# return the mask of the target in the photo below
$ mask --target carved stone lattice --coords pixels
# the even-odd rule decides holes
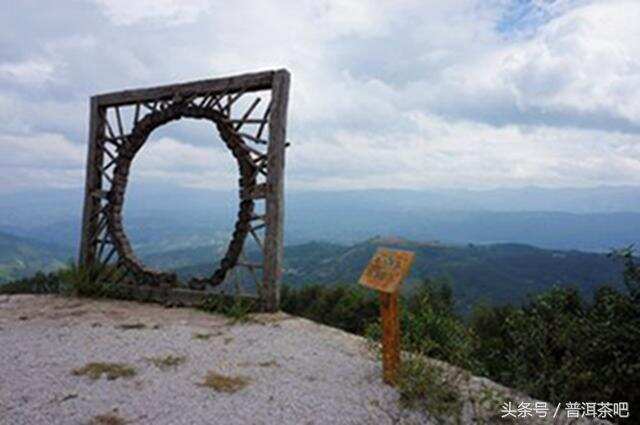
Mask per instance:
[[[132,161],[153,131],[162,125],[184,118],[210,121],[214,124],[222,140],[237,162],[239,173],[239,208],[235,225],[226,253],[212,276],[191,279],[188,284],[189,289],[202,290],[223,284],[234,268],[243,267],[254,279],[265,309],[272,311],[278,309],[283,250],[283,179],[286,121],[289,81],[289,74],[286,69],[173,85],[92,96],[80,263],[87,266],[96,264],[111,265],[103,269],[122,278],[126,277],[140,286],[172,287],[178,282],[175,274],[153,270],[145,266],[135,255],[123,226],[122,215],[128,178]],[[262,254],[262,262],[248,262],[243,252],[246,239],[250,234]],[[263,212],[256,212],[259,202],[264,202]],[[262,101],[263,94],[269,98],[267,103]]]

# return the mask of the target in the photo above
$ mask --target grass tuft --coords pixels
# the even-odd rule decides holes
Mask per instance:
[[[135,368],[129,365],[121,363],[111,363],[93,362],[87,364],[81,368],[73,369],[72,374],[76,376],[87,376],[92,379],[97,380],[104,374],[108,380],[114,380],[120,378],[129,378],[135,376],[137,372]]]
[[[117,329],[126,330],[134,330],[143,329],[147,328],[146,324],[142,323],[124,323],[126,324],[121,324],[115,327],[119,328]]]
[[[237,297],[228,297],[217,295],[209,295],[202,303],[199,307],[202,310],[212,313],[221,314],[229,318],[229,324],[252,322],[251,312],[257,310],[257,305],[255,301],[250,299]]]
[[[207,387],[219,392],[230,393],[234,393],[246,387],[251,382],[248,378],[240,376],[233,377],[231,376],[227,376],[211,371],[209,371],[205,377],[204,382],[198,385]]]
[[[111,265],[96,264],[89,266],[82,266],[70,263],[66,268],[62,269],[57,273],[59,292],[63,295],[68,295],[77,297],[98,298],[127,299],[131,299],[127,289],[119,285],[112,284],[111,281],[118,281],[120,276],[124,272]]]
[[[105,414],[94,416],[89,423],[89,425],[124,425],[128,422],[126,420],[112,413],[107,413],[109,414]]]
[[[147,358],[146,360],[162,370],[167,370],[171,368],[174,368],[182,364],[186,361],[186,356],[165,355],[167,356],[159,356]]]
[[[220,330],[217,330],[213,332],[195,332],[191,335],[193,339],[204,340],[209,340],[210,338],[224,335],[224,332]]]

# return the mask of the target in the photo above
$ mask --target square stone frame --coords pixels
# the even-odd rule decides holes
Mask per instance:
[[[287,114],[290,74],[286,69],[281,69],[191,82],[115,92],[93,96],[90,100],[90,118],[83,215],[79,259],[79,265],[90,267],[111,264],[115,266],[104,270],[116,270],[124,268],[122,276],[128,272],[126,264],[119,263],[119,253],[113,241],[110,219],[106,213],[112,194],[108,191],[115,178],[113,169],[122,145],[132,135],[124,130],[120,110],[126,107],[135,108],[134,126],[142,110],[159,111],[187,98],[202,105],[214,104],[213,108],[224,114],[239,128],[248,123],[261,123],[257,137],[242,133],[243,141],[259,143],[266,148],[266,152],[258,152],[260,168],[266,182],[256,185],[248,195],[241,192],[241,197],[264,200],[265,213],[258,218],[263,221],[251,229],[251,234],[262,249],[262,264],[238,263],[233,267],[243,266],[250,270],[256,280],[262,308],[266,311],[277,311],[279,307],[283,257],[284,179]],[[259,99],[252,104],[239,119],[231,119],[231,105],[243,94],[270,90],[270,103],[261,119],[252,119],[251,114]],[[264,228],[264,240],[260,241],[253,229]],[[260,135],[266,124],[268,129],[268,140],[261,140]],[[256,269],[262,269],[261,278],[256,278]],[[116,118],[109,119],[109,112]]]

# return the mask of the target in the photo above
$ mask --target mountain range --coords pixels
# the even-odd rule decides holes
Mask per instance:
[[[349,246],[320,242],[313,242],[286,247],[283,282],[290,286],[298,287],[310,284],[330,285],[335,284],[355,285],[367,263],[378,247],[385,247],[413,251],[416,256],[403,290],[409,292],[426,279],[445,281],[450,284],[461,311],[468,311],[474,303],[481,302],[496,305],[522,302],[530,295],[541,292],[555,285],[576,287],[589,299],[600,285],[606,284],[616,287],[622,287],[622,264],[609,255],[576,251],[548,250],[520,244],[460,245],[446,245],[435,243],[422,243],[393,238],[378,237]],[[218,261],[208,261],[197,264],[177,268],[178,275],[185,279],[194,276],[203,276],[212,273]],[[206,253],[214,253],[214,248],[199,247],[192,250],[194,259]],[[182,259],[189,255],[181,250]],[[253,261],[258,257],[248,255]]]
[[[530,188],[486,191],[444,190],[422,191],[392,190],[371,190],[332,192],[289,192],[286,201],[284,282],[291,285],[354,283],[376,248],[381,245],[414,250],[418,256],[405,290],[426,278],[449,278],[463,309],[482,298],[490,299],[492,303],[513,302],[553,285],[577,285],[588,295],[601,283],[620,284],[620,265],[605,255],[612,249],[630,245],[640,240],[640,189],[632,187],[585,189],[552,189]],[[237,192],[186,188],[134,186],[127,196],[124,222],[137,254],[151,267],[175,270],[183,277],[210,273],[225,249],[235,213]],[[0,282],[58,268],[77,254],[82,194],[80,190],[52,189],[45,192],[2,194],[0,198]],[[374,235],[395,235],[395,239],[371,237]]]
[[[72,251],[67,247],[63,247],[48,243],[36,240],[17,237],[0,231],[0,284],[6,282],[16,279],[30,276],[39,271],[47,272],[55,270],[63,266],[72,257]]]
[[[288,191],[285,206],[285,238],[288,245],[319,241],[349,245],[377,235],[395,235],[409,240],[436,241],[446,244],[522,243],[544,248],[604,252],[640,241],[640,187],[607,187],[590,189],[545,189],[539,188],[499,189],[488,191],[452,190],[410,191],[404,190],[318,191]],[[215,191],[203,189],[167,187],[140,187],[134,185],[128,193],[125,207],[124,224],[138,253],[148,254],[206,245],[223,243],[229,235],[236,209],[237,193],[233,191]],[[80,190],[51,190],[44,192],[25,192],[0,195],[0,231],[22,237],[40,240],[74,249],[78,246],[82,194]]]
[[[602,283],[621,287],[622,265],[606,254],[575,251],[541,249],[527,245],[510,243],[481,245],[472,244],[458,245],[414,242],[396,238],[383,238],[377,237],[351,246],[325,242],[309,242],[285,247],[285,263],[283,282],[289,286],[299,287],[311,284],[330,285],[336,284],[355,285],[363,269],[378,247],[408,250],[416,252],[416,259],[403,290],[409,292],[426,279],[449,281],[461,312],[468,311],[477,301],[485,301],[490,304],[518,303],[526,299],[527,295],[538,293],[555,285],[576,287],[589,298]],[[38,271],[51,271],[63,266],[73,253],[67,249],[37,241],[0,233],[0,283],[31,275]],[[184,281],[194,276],[206,276],[214,271],[224,251],[225,244],[185,248],[141,256],[147,265],[164,270],[175,270]],[[249,290],[254,290],[252,278],[246,272],[239,278],[242,285]],[[249,261],[258,261],[258,252],[249,250],[247,254]]]

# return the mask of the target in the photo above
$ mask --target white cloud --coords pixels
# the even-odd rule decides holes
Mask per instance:
[[[522,4],[505,0],[399,1],[254,1],[240,2],[163,0],[150,2],[98,1],[99,8],[74,8],[65,22],[65,13],[32,36],[28,24],[4,21],[22,40],[14,52],[0,52],[0,144],[13,137],[1,153],[39,169],[54,170],[40,163],[39,154],[18,146],[22,137],[30,147],[34,138],[55,135],[83,148],[86,131],[88,97],[94,93],[285,66],[292,72],[287,185],[299,188],[443,187],[462,186],[485,187],[529,185],[559,186],[637,183],[640,134],[640,51],[639,2],[625,0],[532,2],[523,22],[509,22],[510,11]],[[140,179],[203,186],[238,178],[226,151],[211,147],[200,132],[178,128],[146,148],[133,169]],[[23,12],[31,20],[44,10]],[[53,158],[65,155],[65,150],[48,152]]]
[[[0,136],[0,188],[0,192],[12,189],[51,187],[77,187],[79,182],[84,178],[84,165],[85,153],[83,147],[69,141],[62,136],[55,134],[36,134],[28,136]]]
[[[10,62],[0,63],[0,80],[12,83],[40,85],[45,82],[52,80],[55,68],[53,64],[43,59],[38,59],[34,58],[26,61],[18,62]]]
[[[582,113],[609,113],[640,125],[640,45],[630,40],[640,40],[640,3],[634,1],[612,2],[594,4],[573,10],[553,20],[541,28],[533,39],[511,47],[505,52],[502,70],[502,78],[513,93],[519,106],[524,110],[528,108],[542,108],[553,112],[567,110]]]
[[[31,165],[41,167],[71,167],[82,166],[84,159],[83,151],[84,147],[73,143],[61,136],[56,134],[38,134],[29,136],[0,136],[0,163],[5,167]]]
[[[436,116],[414,113],[410,118],[419,126],[416,132],[378,135],[351,133],[339,133],[328,143],[313,139],[292,148],[289,153],[291,173],[297,177],[292,183],[293,188],[338,189],[345,186],[352,188],[410,188],[421,189],[443,187],[484,189],[498,187],[514,187],[534,185],[549,187],[576,186],[596,186],[604,181],[612,185],[640,184],[640,136],[581,129],[562,129],[540,126],[528,128],[513,125],[500,127],[468,121],[451,122]],[[601,143],[606,136],[608,143]]]
[[[148,182],[175,184],[176,180],[186,187],[200,187],[214,189],[231,189],[236,188],[238,179],[236,162],[229,151],[213,147],[193,146],[171,138],[164,137],[156,140],[151,139],[138,154],[132,166],[130,180],[136,184]]]
[[[134,1],[124,0],[98,0],[99,5],[103,8],[108,17],[117,25],[125,25],[140,24],[145,22],[150,22],[167,26],[190,23],[194,21],[200,13],[207,9],[209,6],[205,0],[138,0]]]

